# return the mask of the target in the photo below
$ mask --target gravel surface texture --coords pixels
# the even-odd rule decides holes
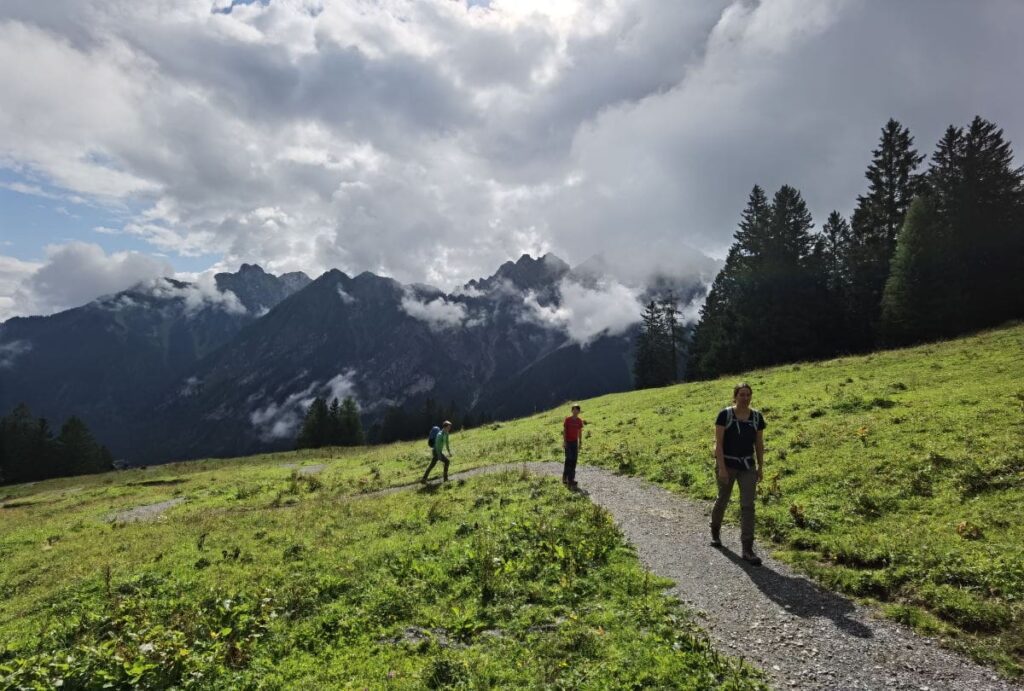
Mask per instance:
[[[669,591],[692,610],[720,652],[743,658],[764,671],[776,688],[823,689],[911,689],[915,691],[947,689],[1018,689],[1023,688],[998,677],[995,673],[894,622],[879,618],[872,610],[814,584],[762,550],[763,567],[751,567],[741,560],[737,526],[723,526],[724,549],[710,547],[709,519],[711,504],[692,501],[638,478],[618,475],[602,469],[582,466],[576,471],[581,492],[608,511],[647,569],[676,583]],[[450,475],[452,481],[486,473],[521,470],[523,464],[503,464]],[[535,474],[561,477],[562,464],[553,462],[524,464]],[[403,490],[391,487],[386,493]]]

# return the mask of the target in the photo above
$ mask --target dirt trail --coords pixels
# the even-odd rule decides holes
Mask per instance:
[[[995,673],[894,622],[882,619],[868,608],[819,587],[762,551],[763,567],[750,567],[739,558],[738,528],[728,526],[723,531],[724,550],[710,548],[708,525],[710,504],[692,501],[635,477],[620,476],[596,467],[579,467],[576,476],[584,493],[609,512],[648,570],[676,582],[669,591],[697,613],[702,625],[720,651],[746,659],[766,672],[773,685],[779,688],[823,689],[911,689],[915,691],[946,689],[1017,689],[1022,688],[997,677]],[[492,472],[519,471],[525,464],[508,464],[479,468],[450,476],[454,480]],[[525,463],[530,472],[547,476],[561,476],[561,463]],[[376,494],[408,490],[407,486],[385,490]]]

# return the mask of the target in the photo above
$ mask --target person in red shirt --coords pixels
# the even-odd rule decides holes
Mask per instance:
[[[571,410],[571,415],[565,419],[563,426],[563,446],[565,453],[565,458],[562,481],[568,488],[576,488],[575,473],[578,456],[582,441],[582,433],[585,422],[579,415],[581,411],[580,405],[572,405]]]

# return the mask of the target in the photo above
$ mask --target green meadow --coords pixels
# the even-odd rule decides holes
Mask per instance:
[[[645,573],[604,512],[552,482],[516,472],[368,497],[377,490],[415,482],[429,459],[425,442],[371,448],[331,449],[184,463],[0,489],[0,681],[9,686],[83,688],[179,687],[278,688],[308,684],[358,688],[613,687],[638,681],[653,686],[749,688],[762,683],[752,671],[711,651],[684,611],[661,593],[666,583]],[[714,417],[741,378],[753,384],[755,405],[766,417],[767,470],[757,505],[759,543],[830,588],[877,603],[880,611],[1014,676],[1024,667],[1024,326],[1017,325],[962,339],[903,350],[749,372],[726,379],[606,396],[581,402],[588,425],[580,461],[648,479],[688,497],[709,501],[714,495],[711,450]],[[560,425],[568,407],[452,435],[453,472],[503,462],[559,459]],[[120,511],[177,498],[184,499],[153,522],[110,521]],[[324,465],[320,473],[302,476],[296,467]]]
[[[323,472],[307,476],[288,466],[288,455],[179,465],[20,487],[4,501],[0,622],[0,688],[360,688],[621,688],[636,684],[665,688],[763,689],[758,673],[715,652],[678,603],[662,593],[668,583],[645,572],[604,511],[555,482],[520,471],[367,497],[364,490],[380,485],[385,472],[355,456],[325,457]],[[116,512],[178,496],[189,498],[151,522],[109,522]],[[391,459],[391,473],[421,472],[422,458]]]

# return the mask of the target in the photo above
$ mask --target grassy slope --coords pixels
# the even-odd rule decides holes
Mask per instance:
[[[0,687],[62,688],[424,688],[601,688],[626,686],[634,680],[664,688],[762,688],[756,673],[714,652],[675,602],[661,593],[666,583],[645,573],[604,512],[551,480],[511,473],[373,498],[357,495],[376,475],[349,456],[329,463],[319,478],[304,477],[283,466],[279,456],[244,461],[189,464],[14,488],[22,498],[6,500],[0,556]],[[154,523],[106,524],[111,512],[175,495],[191,498]]]
[[[887,614],[932,633],[1011,674],[1021,674],[1024,657],[1024,450],[1024,328],[1018,325],[968,338],[916,348],[757,371],[743,375],[754,387],[754,405],[766,414],[767,471],[758,502],[758,534],[783,546],[780,554],[836,590],[884,601]],[[582,403],[589,430],[582,461],[646,477],[688,496],[713,499],[711,450],[713,418],[730,398],[735,378],[603,397]],[[556,458],[560,419],[567,412],[560,409],[501,427],[490,434],[466,433],[460,445],[473,448],[473,458]]]
[[[1024,534],[1019,518],[1024,512],[1024,325],[921,348],[746,373],[755,390],[755,405],[767,415],[768,471],[758,506],[760,535],[779,542],[780,554],[836,589],[884,601],[887,613],[937,635],[1010,673],[1020,673],[1024,657]],[[253,522],[275,515],[267,507],[309,502],[301,482],[287,479],[282,463],[328,462],[324,487],[312,494],[335,501],[340,496],[415,480],[428,458],[424,442],[363,450],[329,450],[181,464],[92,478],[76,478],[7,489],[6,504],[29,504],[0,510],[5,526],[0,552],[5,564],[0,583],[0,632],[29,636],[39,629],[40,614],[62,588],[87,587],[109,563],[115,584],[131,578],[154,551],[172,561],[174,573],[194,566],[198,534],[220,535],[212,561],[233,541],[220,516],[251,513]],[[718,410],[730,401],[732,379],[601,397],[582,403],[589,426],[581,461],[645,477],[694,498],[712,498],[711,424]],[[454,470],[512,460],[559,459],[561,409],[521,420],[453,435]],[[110,511],[168,498],[179,491],[192,501],[169,511],[167,524],[177,529],[160,548],[152,526],[103,531],[97,526]],[[130,485],[126,483],[178,477],[186,481],[179,485]],[[314,528],[298,526],[295,533],[312,541]],[[281,545],[274,545],[265,559],[282,559]],[[260,548],[241,548],[262,563]]]

